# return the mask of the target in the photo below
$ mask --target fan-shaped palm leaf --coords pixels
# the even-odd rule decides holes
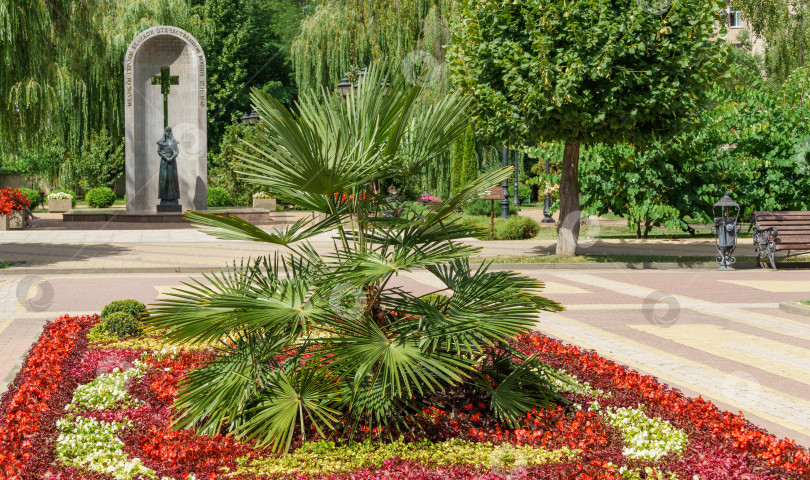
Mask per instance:
[[[245,333],[237,332],[231,337],[223,340],[214,360],[199,368],[190,371],[181,381],[174,407],[178,414],[174,425],[182,427],[194,427],[199,433],[218,434],[225,424],[239,425],[245,412],[245,407],[256,397],[264,379],[273,369],[273,356],[278,354],[288,346],[288,340],[267,338],[260,332]]]
[[[260,394],[256,402],[248,411],[248,419],[237,427],[236,432],[241,438],[257,440],[259,446],[271,445],[276,450],[288,450],[296,431],[305,439],[309,426],[313,426],[322,437],[327,431],[332,429],[340,416],[340,412],[331,406],[340,390],[335,378],[331,377],[328,369],[311,366],[305,366],[287,374],[279,368],[267,377],[265,390]]]
[[[205,282],[183,283],[187,287],[171,291],[150,310],[153,314],[146,321],[149,325],[166,330],[165,336],[168,340],[201,343],[215,341],[235,329],[247,331],[263,330],[278,335],[292,338],[306,331],[316,319],[330,318],[329,305],[311,294],[318,288],[318,272],[302,262],[271,262],[266,258],[230,270],[204,275]]]

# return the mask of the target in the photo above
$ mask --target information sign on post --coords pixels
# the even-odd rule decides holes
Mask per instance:
[[[507,198],[505,190],[503,186],[498,185],[491,188],[484,192],[483,200],[491,200],[491,211],[490,215],[491,219],[490,240],[494,240],[494,205],[496,200],[504,200]]]

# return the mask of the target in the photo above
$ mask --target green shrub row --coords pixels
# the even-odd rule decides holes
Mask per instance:
[[[116,196],[113,190],[107,187],[98,187],[88,191],[85,197],[87,203],[90,207],[97,208],[107,208],[113,205],[117,197]]]

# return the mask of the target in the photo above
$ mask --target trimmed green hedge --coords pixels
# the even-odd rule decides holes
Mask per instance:
[[[213,187],[208,189],[208,207],[228,207],[233,205],[233,200],[230,194],[226,189],[219,187]]]
[[[132,336],[140,336],[143,330],[142,326],[139,320],[131,314],[124,312],[114,312],[102,318],[101,325],[102,330],[112,335],[122,338]]]
[[[495,240],[514,240],[531,239],[538,235],[541,227],[538,222],[531,218],[519,216],[512,216],[496,224],[495,229]]]
[[[98,187],[88,191],[85,198],[88,206],[95,208],[106,208],[112,206],[116,200],[116,196],[112,189],[105,187]]]
[[[124,300],[120,300],[114,301],[105,306],[101,313],[101,317],[103,318],[113,313],[122,312],[129,314],[139,319],[146,317],[146,306],[142,303],[133,299],[126,299]]]
[[[21,187],[19,190],[25,195],[27,196],[31,204],[31,210],[36,209],[42,202],[42,195],[37,191],[29,188]]]

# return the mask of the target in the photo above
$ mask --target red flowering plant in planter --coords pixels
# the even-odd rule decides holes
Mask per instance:
[[[3,212],[7,209],[11,208],[6,214],[12,213],[10,210],[23,210],[32,206],[27,196],[25,195],[19,190],[15,188],[9,187],[10,188],[0,189],[0,212]]]
[[[11,199],[4,196],[0,196],[0,215],[10,215],[14,209],[14,203]]]

